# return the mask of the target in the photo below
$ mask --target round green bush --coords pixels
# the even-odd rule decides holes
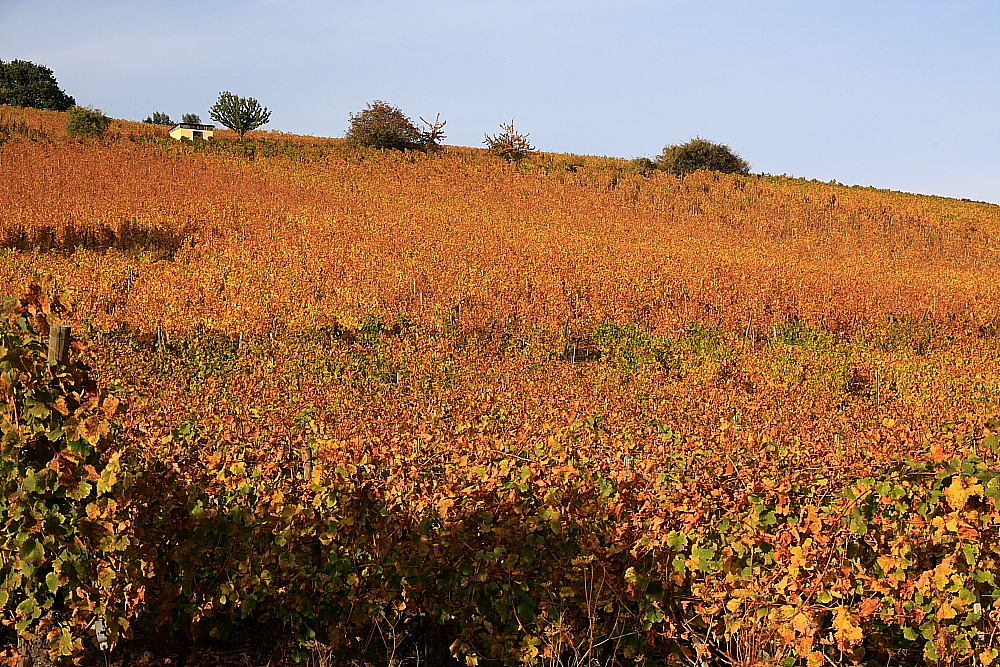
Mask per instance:
[[[92,107],[85,107],[75,106],[69,109],[66,129],[69,134],[74,136],[98,138],[103,136],[112,120],[99,109]]]
[[[400,109],[380,100],[368,104],[365,109],[356,114],[350,114],[350,126],[345,136],[346,141],[350,144],[380,149],[411,150],[422,148],[422,133]]]
[[[717,171],[726,173],[749,174],[750,164],[726,145],[697,137],[683,144],[666,146],[656,160],[657,168],[676,175],[682,175],[701,170]]]

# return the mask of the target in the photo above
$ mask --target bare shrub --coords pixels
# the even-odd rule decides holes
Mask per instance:
[[[514,120],[509,124],[500,124],[501,133],[495,135],[485,134],[485,142],[490,152],[510,162],[518,162],[535,152],[535,148],[529,143],[528,134],[521,134],[514,128]]]

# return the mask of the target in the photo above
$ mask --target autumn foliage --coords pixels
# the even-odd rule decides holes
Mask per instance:
[[[448,148],[433,154],[368,151],[333,140],[271,134],[240,144],[226,137],[205,146],[168,142],[153,126],[115,122],[102,142],[70,141],[52,112],[0,111],[0,274],[8,286],[39,286],[9,306],[5,332],[6,432],[7,495],[3,512],[5,623],[20,632],[44,636],[60,653],[81,654],[95,614],[109,615],[117,641],[165,627],[197,637],[237,637],[247,627],[288,629],[302,651],[328,651],[342,659],[405,660],[418,650],[475,664],[801,664],[992,664],[996,660],[999,480],[997,403],[1000,390],[996,269],[1000,210],[993,205],[788,179],[697,172],[682,179],[620,160],[537,154],[511,165],[477,149]],[[74,326],[79,365],[55,379],[41,356],[45,330],[39,315]],[[65,524],[39,551],[22,532],[46,536],[54,511]],[[32,496],[16,485],[28,469],[51,485]],[[85,562],[72,570],[73,588],[62,583],[63,562]]]

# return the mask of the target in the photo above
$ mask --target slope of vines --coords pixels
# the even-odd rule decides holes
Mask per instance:
[[[118,122],[103,141],[75,141],[62,135],[58,113],[2,109],[0,117],[0,275],[14,295],[33,283],[69,308],[46,316],[72,324],[96,377],[130,406],[106,453],[135,480],[104,513],[138,544],[161,544],[157,551],[120,549],[122,587],[109,584],[102,603],[134,629],[157,623],[195,634],[224,634],[243,623],[286,623],[305,642],[356,657],[377,637],[382,659],[408,660],[433,637],[461,661],[721,664],[866,662],[993,663],[995,651],[996,423],[1000,391],[997,282],[1000,206],[767,176],[643,174],[625,160],[544,154],[515,167],[472,148],[429,155],[351,149],[334,140],[264,134],[242,145],[223,135],[216,144],[174,144],[155,126]],[[80,650],[70,628],[60,641],[68,653]],[[12,626],[26,617],[10,602],[4,610]]]

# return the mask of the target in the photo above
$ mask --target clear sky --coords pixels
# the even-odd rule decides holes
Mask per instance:
[[[268,128],[324,136],[343,136],[350,114],[378,98],[400,107],[414,119],[442,114],[450,144],[482,145],[483,134],[510,120],[541,150],[632,157],[657,155],[664,145],[699,136],[729,144],[752,164],[752,170],[1000,203],[1000,0],[537,0],[533,1],[439,0],[408,2],[400,0],[174,0],[154,3],[141,0],[0,0],[0,60],[25,59],[52,67],[62,87],[81,104],[98,106],[112,116],[139,120],[159,109],[176,118],[188,111],[206,117],[220,90],[255,97],[274,112]]]

